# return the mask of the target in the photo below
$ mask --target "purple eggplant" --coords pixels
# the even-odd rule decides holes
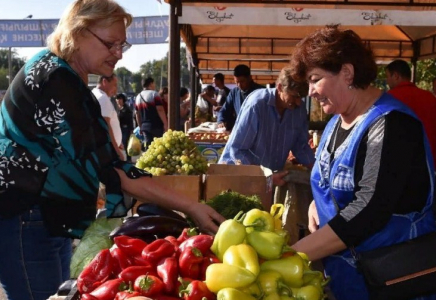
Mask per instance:
[[[164,238],[167,236],[179,236],[185,227],[190,227],[187,222],[172,218],[164,216],[141,216],[137,217],[131,217],[127,219],[122,225],[114,229],[109,235],[112,240],[115,236],[124,235],[136,238],[139,238],[147,242],[151,242],[157,238]]]

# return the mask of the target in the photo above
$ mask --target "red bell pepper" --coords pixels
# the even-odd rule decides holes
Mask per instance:
[[[114,300],[123,300],[131,298],[137,296],[141,296],[140,292],[132,291],[126,290],[128,291],[121,291],[117,293]]]
[[[148,274],[151,275],[157,275],[155,270],[154,269],[151,265],[147,266],[132,266],[128,267],[125,269],[120,273],[119,273],[118,277],[123,279],[126,283],[132,282],[133,283],[139,276]]]
[[[82,300],[98,300],[97,298],[89,294],[82,294],[80,298]]]
[[[218,257],[217,257],[210,251],[206,253],[200,266],[200,272],[199,279],[204,281],[205,280],[206,270],[208,266],[214,263],[221,263],[221,262]]]
[[[155,264],[161,260],[162,258],[171,256],[175,253],[175,249],[173,245],[168,241],[164,239],[157,239],[145,247],[142,252],[142,258],[149,261],[154,264]]]
[[[108,279],[111,274],[113,270],[113,259],[108,248],[100,251],[88,265],[84,269],[79,276],[77,280],[77,288],[81,294],[89,293]]]
[[[200,272],[200,265],[203,260],[203,256],[200,250],[196,248],[192,247],[186,247],[183,252],[181,252],[179,259],[179,271],[181,276],[190,278],[194,279],[198,279]]]
[[[213,243],[214,239],[212,236],[203,234],[191,237],[186,240],[182,243],[180,244],[179,248],[180,252],[183,252],[186,247],[193,247],[199,249],[204,256],[210,249]]]
[[[111,248],[110,252],[113,258],[114,264],[114,272],[117,276],[120,272],[128,267],[133,265],[133,263],[128,256],[123,253],[122,250],[116,247],[112,247],[114,248]]]
[[[178,238],[177,239],[178,243],[180,244],[182,243],[189,238],[193,236],[198,235],[197,230],[194,228],[184,228],[182,232]]]
[[[206,283],[202,281],[196,280],[195,280],[190,283],[186,289],[181,292],[181,296],[182,295],[184,300],[203,300],[204,298],[208,300],[214,300],[216,299],[216,295],[211,292],[207,287]]]
[[[98,300],[113,300],[118,292],[121,290],[124,290],[127,286],[121,278],[116,278],[118,279],[112,279],[105,282],[98,287],[90,293],[93,296]]]
[[[174,236],[168,236],[164,238],[166,240],[170,242],[175,248],[176,249],[178,249],[180,243],[177,240]]]
[[[147,245],[148,244],[144,241],[140,239],[130,237],[122,235],[121,236],[117,236],[114,238],[114,242],[117,246],[124,253],[129,257],[140,256],[143,250]]]
[[[161,294],[164,289],[164,284],[161,279],[155,276],[151,275],[140,275],[135,281],[134,286],[134,290],[140,292],[142,296],[148,297],[153,296],[160,294]]]
[[[164,258],[158,263],[157,268],[157,273],[158,275],[162,280],[165,285],[165,286],[164,290],[166,294],[170,294],[174,293],[174,292],[178,278],[178,262],[176,258],[174,257],[168,257]]]
[[[134,257],[130,257],[130,261],[131,260],[133,266],[147,266],[151,267],[152,265],[150,261],[146,260],[140,256],[132,256]]]
[[[166,295],[158,295],[154,297],[154,300],[181,300],[179,299],[181,298],[177,297],[178,298],[170,296]]]

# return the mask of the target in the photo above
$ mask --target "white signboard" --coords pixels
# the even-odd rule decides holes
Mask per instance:
[[[251,8],[237,7],[205,7],[183,6],[183,13],[179,20],[180,24],[210,25],[214,24],[231,25],[253,25],[306,26],[321,26],[329,24],[339,24],[351,26],[391,25],[408,26],[436,26],[436,11],[412,11],[390,10],[364,10],[342,9],[323,9],[301,8],[275,8],[255,7]]]

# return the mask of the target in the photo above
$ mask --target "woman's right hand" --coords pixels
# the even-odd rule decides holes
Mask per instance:
[[[213,235],[217,232],[219,224],[227,220],[217,212],[211,207],[205,204],[201,203],[197,203],[190,206],[188,210],[184,213],[187,213],[199,227],[201,232],[208,234]]]
[[[319,227],[319,218],[314,200],[313,200],[310,205],[308,211],[308,228],[311,233],[315,232]]]

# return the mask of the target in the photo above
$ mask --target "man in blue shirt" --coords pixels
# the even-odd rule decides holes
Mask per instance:
[[[264,88],[263,86],[256,83],[252,80],[250,68],[247,66],[242,64],[236,66],[234,70],[234,80],[238,87],[233,88],[227,96],[226,101],[223,105],[218,114],[217,122],[219,127],[225,127],[228,131],[232,130],[236,119],[240,111],[242,104],[247,97],[250,93],[257,89]]]
[[[314,162],[314,154],[308,143],[308,128],[307,113],[304,102],[301,106],[301,97],[307,94],[308,89],[307,84],[294,82],[290,75],[291,68],[285,67],[281,72],[276,82],[277,88],[258,89],[250,94],[243,104],[232,132],[218,163],[262,165],[274,171],[282,170],[291,150],[298,163],[310,168]],[[287,172],[281,172],[279,178],[273,178],[276,184],[285,176]]]

